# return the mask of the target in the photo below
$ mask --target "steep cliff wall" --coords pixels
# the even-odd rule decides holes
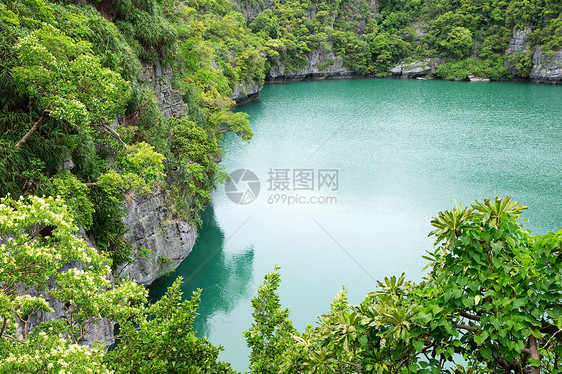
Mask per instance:
[[[529,39],[532,31],[529,27],[525,29],[514,29],[512,37],[505,52],[506,58],[504,65],[515,78],[528,78],[536,82],[551,83],[558,83],[562,82],[562,50],[551,52],[545,52],[541,46],[533,47]],[[406,78],[413,78],[423,76],[430,74],[435,75],[439,66],[446,61],[442,59],[425,59],[425,60],[408,63],[400,63],[389,71],[394,76]]]
[[[506,51],[506,56],[512,56],[518,54],[527,54],[527,56],[532,56],[532,67],[528,78],[538,82],[557,83],[562,82],[562,50],[553,51],[549,52],[545,52],[541,46],[532,47],[529,38],[532,29],[521,29],[523,30],[515,29],[513,32],[513,36]],[[509,60],[505,62],[505,66],[511,68],[512,74],[517,75],[517,72],[511,66]]]
[[[513,36],[509,43],[509,46],[506,51],[506,54],[510,55],[514,53],[522,52],[529,48],[529,43],[527,37],[531,31],[530,29],[524,29],[520,30],[516,29],[513,32]]]
[[[130,229],[128,237],[132,244],[135,262],[122,265],[116,272],[119,276],[125,275],[145,285],[149,285],[156,279],[168,271],[174,270],[191,251],[194,245],[197,234],[197,228],[191,222],[180,219],[172,219],[167,204],[165,193],[161,188],[149,196],[141,198],[127,200],[127,214],[125,218],[125,223]],[[156,97],[160,105],[164,117],[182,117],[187,114],[188,106],[183,102],[181,94],[175,91],[172,86],[173,75],[170,68],[156,64],[144,68],[141,74],[141,79]]]
[[[135,250],[135,258],[136,262],[123,265],[116,272],[119,276],[126,275],[142,284],[149,285],[160,276],[166,272],[175,269],[187,256],[194,246],[197,235],[197,228],[190,222],[179,219],[171,219],[163,190],[159,190],[149,197],[138,200],[131,200],[127,202],[127,215],[125,222],[131,230],[128,236]]]
[[[114,277],[127,276],[136,281],[145,285],[150,285],[153,281],[164,273],[177,267],[187,256],[194,246],[197,235],[197,230],[195,225],[185,220],[177,219],[171,219],[164,192],[160,188],[148,197],[134,199],[130,198],[126,202],[127,214],[123,222],[131,229],[127,236],[133,245],[135,262],[120,266],[113,274],[108,273],[108,279],[114,285]],[[140,78],[153,93],[159,102],[163,114],[166,118],[173,117],[180,117],[187,114],[188,108],[182,99],[181,95],[172,88],[172,73],[170,68],[155,64],[144,68]],[[39,292],[34,288],[27,290],[22,288],[19,293],[34,296],[42,295],[53,309],[53,313],[40,312],[28,322],[28,330],[46,321],[59,320],[66,316],[64,303],[53,298],[49,293]],[[85,336],[82,344],[90,344],[96,341],[101,341],[108,345],[114,343],[114,325],[104,318],[100,323],[96,324],[93,332]],[[61,272],[73,268],[82,269],[82,264],[77,262],[73,262],[62,267]],[[94,240],[83,231],[79,235],[92,247],[96,247]],[[73,166],[72,158],[65,161],[65,169],[70,170]],[[56,288],[55,279],[51,278],[48,283],[48,288]],[[119,121],[115,121],[112,125],[116,126]]]
[[[533,67],[530,74],[530,78],[536,81],[543,82],[558,83],[562,83],[562,50],[559,50],[552,53],[546,53],[539,45],[533,53]]]
[[[188,110],[187,105],[183,101],[181,94],[173,89],[172,84],[173,74],[171,68],[162,65],[157,60],[154,64],[144,67],[140,74],[140,78],[152,92],[158,100],[162,113],[165,118],[178,117],[182,117],[187,114]]]
[[[231,94],[230,98],[235,101],[237,105],[242,105],[253,101],[258,98],[260,92],[264,84],[260,84],[253,82],[245,82],[235,86],[232,94]]]
[[[251,22],[260,12],[273,6],[275,0],[234,0],[232,1],[238,5],[243,16],[244,20],[247,24]]]

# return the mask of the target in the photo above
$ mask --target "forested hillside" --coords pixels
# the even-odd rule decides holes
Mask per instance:
[[[388,1],[343,0],[339,1],[306,1],[290,0],[275,2],[249,22],[250,29],[266,41],[271,61],[278,61],[297,69],[305,66],[308,53],[322,48],[343,58],[347,70],[382,76],[389,75],[389,70],[401,60],[410,62],[427,58],[442,58],[447,62],[439,73],[442,77],[457,78],[466,78],[465,71],[481,76],[503,79],[515,76],[528,77],[532,66],[533,48],[541,44],[544,51],[551,54],[562,47],[562,21],[560,17],[562,6],[558,1],[499,1],[495,0],[473,1],[422,1],[418,0]],[[514,30],[529,30],[526,48],[513,54],[505,55]],[[249,5],[242,1],[242,9]]]
[[[239,82],[263,81],[265,60],[262,43],[245,28],[240,15],[229,2],[196,3],[175,8],[173,2],[161,4],[154,1],[121,1],[80,6],[64,2],[25,1],[4,1],[1,5],[1,20],[0,115],[0,195],[60,195],[71,204],[77,221],[94,239],[99,249],[112,255],[115,265],[128,260],[131,248],[123,236],[127,229],[123,222],[123,202],[137,194],[147,194],[158,185],[165,189],[174,216],[195,220],[219,174],[217,164],[220,158],[218,142],[223,131],[233,130],[248,140],[251,134],[245,114],[232,112],[234,102],[228,97]],[[189,107],[174,118],[161,113],[159,99],[142,78],[160,64],[171,67],[174,89]]]

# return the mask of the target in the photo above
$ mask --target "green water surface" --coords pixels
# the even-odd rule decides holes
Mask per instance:
[[[187,297],[197,288],[204,289],[196,325],[197,332],[226,347],[220,358],[231,362],[236,370],[247,371],[249,351],[241,334],[252,322],[250,301],[266,273],[277,264],[281,265],[282,282],[280,293],[282,303],[291,310],[291,317],[299,331],[328,309],[331,300],[344,285],[348,289],[350,302],[357,303],[376,286],[375,280],[404,272],[409,279],[420,280],[425,262],[420,256],[431,247],[433,240],[427,237],[431,218],[459,201],[467,204],[486,197],[511,196],[528,206],[526,227],[538,234],[559,230],[562,224],[562,86],[507,82],[481,83],[387,79],[364,79],[303,82],[265,86],[258,101],[241,109],[249,114],[254,136],[249,144],[228,133],[223,140],[224,153],[222,167],[229,173],[237,169],[249,169],[259,178],[260,191],[255,201],[244,205],[232,203],[221,185],[214,193],[212,205],[203,214],[204,223],[193,251],[174,273],[157,281],[152,290],[153,299],[159,297],[178,275],[185,277],[184,292]],[[326,179],[320,188],[319,173],[337,177],[337,187]],[[304,177],[314,174],[314,186]],[[240,182],[238,189],[248,189],[248,185]]]

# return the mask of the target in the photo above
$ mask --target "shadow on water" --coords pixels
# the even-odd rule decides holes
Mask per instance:
[[[191,297],[192,293],[198,289],[202,289],[201,303],[198,312],[198,316],[195,321],[194,326],[198,334],[207,336],[211,333],[209,321],[212,316],[219,313],[227,314],[234,309],[240,300],[248,297],[250,290],[249,286],[253,276],[254,249],[250,247],[237,251],[226,251],[226,245],[225,235],[217,223],[213,207],[211,204],[203,211],[201,216],[203,223],[198,232],[198,237],[192,251],[175,271],[155,281],[152,285],[150,291],[150,299],[154,302],[161,298],[168,286],[172,284],[178,276],[183,276],[182,290],[184,299]]]

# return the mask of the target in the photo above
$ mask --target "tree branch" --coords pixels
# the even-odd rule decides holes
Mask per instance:
[[[548,347],[550,342],[551,342],[552,339],[556,337],[556,335],[558,335],[561,331],[562,333],[562,329],[560,329],[556,331],[548,340],[545,344],[544,347]],[[551,348],[546,348],[549,349]]]
[[[522,370],[521,369],[521,365],[519,361],[515,359],[508,363],[505,357],[501,357],[501,359],[495,358],[495,359],[499,366],[500,366],[508,372],[514,371],[517,374],[521,374]]]
[[[7,325],[7,318],[3,318],[4,320],[2,328],[0,330],[0,337],[2,337],[6,329]]]
[[[409,358],[407,355],[399,364],[397,368],[391,373],[394,374],[398,373],[398,372],[405,363],[408,362]]]
[[[436,341],[434,340],[428,345],[423,347],[420,353],[425,354],[425,352],[433,346],[434,346]]]
[[[38,128],[46,119],[52,111],[50,110],[44,110],[42,113],[40,118],[22,138],[15,146],[15,148],[18,148],[22,146],[28,139]]]
[[[474,328],[474,327],[466,325],[454,325],[454,327],[458,329],[462,329],[473,332],[478,333],[480,333],[482,330]]]
[[[359,366],[356,350],[356,346],[354,342],[353,347],[353,355],[357,371],[358,374],[361,374],[360,365]]]
[[[8,334],[4,333],[3,337],[4,335],[7,338],[19,343],[25,343],[25,341],[12,336]]]
[[[482,317],[473,315],[461,311],[459,314],[459,315],[471,320],[478,321],[480,321]]]
[[[341,366],[339,358],[338,358],[335,349],[333,355],[337,365],[340,373],[342,374],[346,374],[345,373],[342,367]]]
[[[120,143],[124,146],[127,151],[128,149],[128,147],[126,143],[124,142],[119,134],[109,126],[104,124],[105,125],[99,125],[108,131],[115,136]]]
[[[108,320],[109,322],[103,326],[103,328],[98,327],[99,331],[94,338],[94,341],[97,341],[104,331],[110,327],[110,326],[113,322],[108,317]],[[106,340],[110,340],[115,338],[108,338],[110,339],[106,339]],[[101,320],[99,322],[101,325]]]

